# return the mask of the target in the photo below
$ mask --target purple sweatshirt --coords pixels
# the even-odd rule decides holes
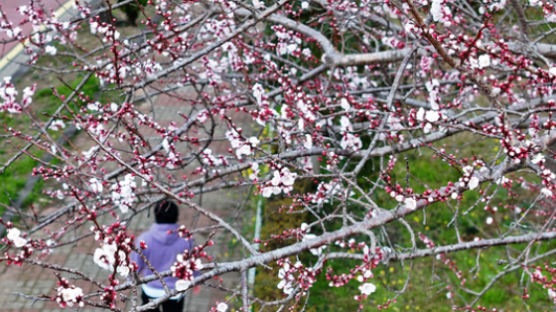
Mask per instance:
[[[139,236],[136,240],[136,246],[140,249],[140,241],[145,241],[147,245],[147,249],[141,251],[158,273],[169,269],[176,260],[176,256],[186,250],[191,250],[194,245],[193,239],[187,240],[180,237],[175,231],[168,235],[168,231],[174,231],[178,229],[179,224],[163,224],[153,223],[150,229]],[[136,262],[138,266],[138,273],[143,273],[143,276],[148,276],[153,274],[141,257],[137,253],[133,252],[131,256],[131,260]],[[176,278],[170,276],[163,279],[170,289],[175,289]],[[157,279],[148,283],[149,286],[160,289],[163,289],[161,282]],[[198,276],[200,272],[195,272],[193,276]]]

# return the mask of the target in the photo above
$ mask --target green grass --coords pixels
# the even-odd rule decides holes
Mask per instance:
[[[17,160],[0,176],[0,203],[9,204],[17,199],[17,194],[24,186],[28,176],[37,164],[37,162],[28,156],[22,156]],[[60,99],[54,95],[52,88],[43,88],[36,92],[33,99],[36,110],[36,117],[43,121],[51,117],[61,103]],[[100,84],[97,78],[91,77],[85,84],[81,90],[82,96],[86,99],[99,99],[105,101],[109,100],[114,95],[110,93],[100,94]],[[26,128],[31,126],[31,119],[27,116],[23,114],[17,115],[2,113],[0,116],[0,122],[7,127]],[[42,189],[45,181],[39,180],[27,198],[24,200],[23,205],[25,207],[39,200],[42,195]],[[79,77],[72,81],[69,86],[63,85],[56,87],[57,93],[66,97],[70,95],[75,87],[82,81],[83,77]],[[7,153],[8,148],[2,148],[0,151],[0,158],[4,162],[13,155]],[[78,110],[80,106],[85,105],[85,102],[81,100],[73,101],[68,105],[74,110]],[[44,152],[32,148],[28,151],[36,157],[41,158]],[[52,138],[57,139],[62,133],[58,131],[49,131]],[[0,216],[4,211],[4,207],[0,207]],[[60,114],[67,116],[68,112]]]
[[[35,165],[35,163],[31,158],[24,157],[19,160],[13,163],[0,177],[0,202],[7,204],[17,199],[17,192],[22,189],[26,182],[27,178],[27,174],[30,173]],[[4,211],[4,207],[0,205],[0,216]]]
[[[460,282],[455,273],[446,265],[433,258],[415,259],[407,291],[396,298],[397,302],[391,304],[390,311],[449,311],[453,305],[463,306],[475,297],[458,289]],[[465,192],[459,204],[459,216],[456,223],[463,241],[469,241],[477,237],[490,238],[498,235],[496,226],[506,232],[512,222],[520,216],[504,208],[504,204],[513,204],[525,207],[532,202],[532,195],[524,191],[515,183],[511,190],[519,196],[508,198],[509,191],[503,188],[493,189],[488,194],[493,197],[491,204],[499,209],[495,217],[497,225],[486,226],[485,220],[490,214],[484,210],[484,203],[480,202],[465,216],[461,214],[480,199],[479,189]],[[406,187],[406,178],[409,173],[409,186],[418,194],[429,188],[439,188],[450,182],[457,182],[461,174],[458,169],[439,159],[432,159],[433,153],[430,149],[423,148],[398,155],[398,162],[392,171],[392,181]],[[329,287],[324,273],[331,267],[335,274],[347,273],[359,263],[347,260],[332,260],[327,262],[317,281],[311,289],[307,311],[357,311],[359,304],[353,297],[359,294],[359,282],[352,280],[345,287],[337,288]],[[544,289],[537,285],[528,285],[530,297],[524,304],[521,297],[523,290],[520,286],[522,279],[522,269],[503,276],[476,304],[503,311],[525,311],[527,305],[533,311],[541,311],[551,305]],[[447,255],[463,273],[466,288],[479,291],[505,267],[497,262],[506,258],[507,251],[516,257],[525,245],[514,245],[507,247],[496,247],[481,251],[479,259],[480,271],[470,271],[476,266],[477,250],[463,251]],[[421,232],[428,236],[439,246],[457,243],[456,229],[450,224],[458,204],[454,199],[446,203],[435,203],[405,218],[411,225],[416,233]],[[373,271],[375,277],[370,281],[376,284],[378,290],[365,301],[364,311],[377,311],[377,306],[396,296],[392,291],[401,289],[407,276],[410,262],[406,261],[403,266],[398,261],[380,265]],[[462,147],[457,155],[458,159],[480,154],[486,162],[495,160],[499,143],[493,140],[480,140],[466,133],[435,144],[437,148],[443,147],[450,151]],[[273,270],[257,276],[257,294],[267,298],[279,298],[282,294],[276,286],[278,282],[276,267]],[[394,222],[383,227],[397,247],[410,247],[410,235],[399,222]],[[378,160],[372,158],[362,170],[357,183],[365,189],[372,187],[367,178],[373,182],[378,176]],[[265,219],[263,230],[267,235],[278,232],[295,224],[301,224],[299,220],[292,222],[277,216]],[[397,203],[385,192],[379,189],[372,199],[380,206],[391,210]],[[533,249],[541,251],[556,248],[556,243],[536,243]],[[533,182],[538,182],[534,176],[527,172],[516,172],[508,176],[521,176]],[[313,264],[316,258],[308,254],[299,255],[305,265]],[[359,206],[349,206],[350,211],[359,214],[364,213]],[[339,224],[328,223],[329,231],[342,226]],[[448,287],[452,287],[453,299],[447,299]],[[422,242],[418,241],[418,248],[425,248]],[[410,162],[408,174],[405,158]],[[322,209],[334,210],[333,205]],[[336,250],[334,246],[329,246],[329,251]],[[303,299],[297,310],[301,310]],[[486,189],[486,185],[481,185],[481,189]],[[521,234],[514,230],[513,235]],[[358,241],[366,239],[359,236]],[[273,204],[271,199],[268,204]]]
[[[53,90],[50,88],[45,88],[36,92],[35,96],[36,100],[41,102],[41,106],[39,112],[48,115],[52,114],[61,102],[61,100],[53,94]],[[86,98],[94,99],[100,97],[102,101],[109,98],[100,94],[100,81],[95,77],[90,77],[80,91],[84,96]],[[82,81],[83,77],[80,77],[71,82],[70,86],[62,85],[56,88],[58,94],[67,98]],[[76,104],[75,101],[69,103],[70,108],[77,110],[81,106],[85,104],[82,100],[78,100]]]

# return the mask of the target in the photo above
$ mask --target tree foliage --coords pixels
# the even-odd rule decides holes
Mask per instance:
[[[237,243],[239,260],[212,259],[212,241],[201,242],[194,252],[176,260],[176,267],[202,260],[203,274],[188,283],[186,289],[171,290],[151,304],[132,306],[133,311],[141,311],[217,276],[257,268],[273,275],[275,290],[249,293],[245,273],[227,302],[214,303],[214,310],[222,311],[232,306],[275,310],[281,306],[310,309],[312,287],[343,295],[341,301],[352,300],[356,309],[393,307],[408,289],[415,289],[415,271],[428,272],[416,259],[428,258],[431,266],[444,268],[446,275],[433,273],[449,308],[465,311],[496,310],[496,306],[481,307],[485,293],[502,286],[499,280],[518,271],[521,277],[512,286],[528,304],[545,307],[556,302],[554,257],[556,180],[553,167],[556,87],[555,3],[550,0],[452,1],[448,0],[342,1],[329,0],[277,1],[141,1],[137,28],[101,20],[103,13],[118,19],[119,9],[137,5],[137,1],[107,1],[99,10],[76,0],[76,15],[66,22],[43,10],[39,0],[20,6],[20,19],[10,20],[3,14],[0,29],[7,38],[3,43],[22,42],[30,71],[55,76],[72,92],[63,94],[54,88],[49,102],[55,109],[39,115],[40,103],[33,102],[36,85],[19,85],[6,76],[0,86],[2,115],[28,121],[4,126],[1,145],[10,152],[2,156],[4,174],[26,157],[37,161],[31,174],[49,183],[43,194],[61,203],[55,212],[35,202],[32,210],[19,211],[20,222],[2,221],[7,230],[0,262],[9,265],[27,263],[58,272],[59,287],[46,296],[64,306],[82,305],[118,310],[125,304],[119,294],[156,277],[135,277],[130,252],[139,252],[126,225],[161,198],[169,198],[211,220],[209,227],[182,228],[183,235],[204,230],[230,234]],[[96,248],[90,259],[110,273],[106,279],[96,280],[79,271],[49,261],[48,252],[69,243],[79,244],[94,235]],[[197,199],[222,189],[248,193],[251,199],[241,204],[243,219],[230,221],[219,211]],[[245,230],[251,226],[250,216],[258,202],[265,202],[273,211],[259,240]],[[479,261],[481,250],[498,250],[488,258],[499,265],[486,281],[471,282],[485,263]],[[167,121],[154,113],[161,100],[180,108]],[[75,140],[63,145],[57,139],[69,125],[79,130]],[[403,279],[396,288],[385,285],[379,271]],[[83,92],[90,82],[98,81],[98,94],[90,96]],[[84,228],[86,234],[77,237],[68,234]],[[42,154],[49,154],[54,161],[42,161]],[[177,275],[172,269],[159,276]]]

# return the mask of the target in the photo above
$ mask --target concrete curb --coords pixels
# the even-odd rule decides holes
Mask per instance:
[[[27,58],[24,52],[24,44],[20,42],[4,55],[0,60],[0,78],[8,77],[12,77],[12,81],[22,76],[30,69],[25,65]],[[53,13],[55,17],[62,21],[66,21],[75,16],[77,12],[73,5],[76,1],[72,0],[68,0]],[[100,6],[101,0],[85,0],[90,6],[95,7]],[[46,29],[43,25],[40,30]]]
[[[18,43],[15,47],[10,50],[5,56],[0,59],[0,78],[9,77],[16,79],[21,77],[30,69],[25,64],[27,57],[24,52],[24,44]],[[21,208],[23,204],[33,189],[35,185],[39,180],[39,177],[33,176],[29,174],[29,176],[24,187],[18,191],[15,201],[9,204],[16,209]],[[55,11],[54,15],[61,20],[67,20],[76,15],[77,11],[73,8],[74,0],[68,0],[59,8]],[[76,132],[75,127],[69,127],[64,133],[56,142],[59,145],[64,145]],[[5,211],[1,216],[5,222],[10,221],[17,213],[13,211]],[[86,2],[93,6],[100,5],[101,0],[89,0]],[[48,162],[52,160],[52,155],[47,155],[41,160]],[[3,235],[5,229],[4,225],[0,225],[0,235]]]

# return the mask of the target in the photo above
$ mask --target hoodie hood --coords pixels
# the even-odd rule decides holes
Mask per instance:
[[[178,239],[179,239],[179,235],[174,232],[179,228],[179,224],[164,224],[152,223],[150,234],[151,233],[153,238],[158,242],[163,245],[169,245],[173,243]],[[168,235],[168,231],[174,231],[173,233],[169,234]]]

